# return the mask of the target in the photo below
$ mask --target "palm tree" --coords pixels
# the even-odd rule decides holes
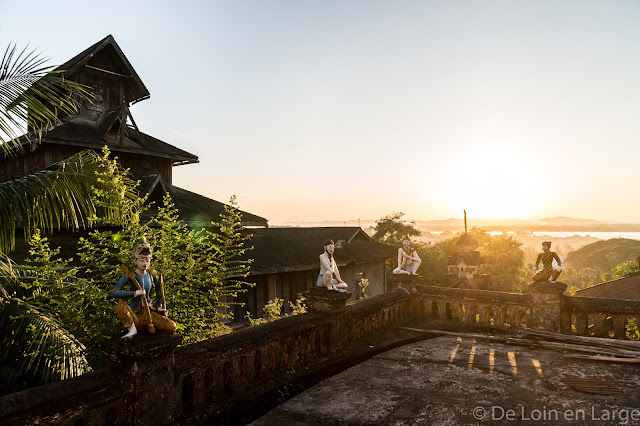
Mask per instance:
[[[112,200],[133,197],[131,193],[112,195],[103,158],[91,151],[84,151],[37,173],[0,184],[0,358],[5,363],[21,360],[21,369],[35,372],[47,365],[58,373],[59,379],[83,373],[87,367],[80,343],[50,316],[26,302],[14,267],[6,255],[14,247],[17,228],[22,228],[28,239],[36,229],[47,230],[74,228],[87,224],[98,216],[117,217],[119,212]],[[14,45],[7,47],[0,65],[0,152],[7,159],[20,153],[23,143],[34,137],[39,137],[59,121],[59,117],[77,112],[77,99],[90,99],[90,93],[87,87],[65,79],[60,71],[53,71],[40,54],[24,49],[19,53]],[[95,193],[102,194],[102,203],[96,202]],[[17,135],[26,132],[22,137]]]
[[[16,44],[7,47],[0,63],[0,145],[6,155],[20,150],[20,139],[18,135],[30,131],[32,136],[39,136],[53,125],[59,122],[59,116],[77,113],[77,99],[91,99],[92,95],[88,87],[73,81],[65,79],[62,70],[55,71],[52,66],[46,65],[47,59],[43,57],[34,50],[28,52],[26,47],[18,53]]]

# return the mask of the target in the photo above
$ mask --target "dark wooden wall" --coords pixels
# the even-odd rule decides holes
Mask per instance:
[[[0,182],[16,179],[41,170],[59,161],[61,161],[82,150],[84,148],[78,146],[64,145],[54,145],[45,143],[34,151],[26,153],[16,158],[6,160],[0,164]],[[134,154],[125,152],[119,152],[112,146],[112,157],[117,156],[122,166],[129,169],[134,176],[139,176],[151,171],[158,170],[161,172],[163,178],[169,185],[172,184],[172,163],[171,159],[147,155]]]

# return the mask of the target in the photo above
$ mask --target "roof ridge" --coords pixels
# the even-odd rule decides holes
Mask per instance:
[[[107,46],[111,45],[122,62],[131,74],[131,78],[140,86],[140,95],[135,99],[128,100],[129,102],[134,103],[148,98],[151,94],[115,40],[114,36],[110,34],[100,40],[56,68],[54,71],[63,71],[63,75],[67,78],[83,66],[95,55]]]

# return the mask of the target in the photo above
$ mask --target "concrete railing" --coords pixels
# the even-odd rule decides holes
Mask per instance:
[[[535,282],[529,285],[529,293],[521,294],[491,291],[455,289],[451,288],[416,286],[414,296],[418,301],[421,313],[433,318],[438,318],[469,326],[484,326],[499,329],[506,329],[524,326],[542,329],[548,331],[606,338],[627,339],[626,329],[632,320],[638,326],[640,317],[640,302],[630,300],[591,298],[562,295],[567,286],[561,283]]]
[[[526,324],[531,316],[531,295],[481,290],[470,290],[436,287],[428,287],[418,286],[414,296],[418,301],[421,312],[433,317],[450,320],[468,325],[478,325],[494,327],[500,329],[515,328]]]
[[[272,323],[239,331],[228,335],[179,348],[176,352],[175,384],[176,392],[176,418],[197,417],[205,406],[208,414],[223,410],[236,400],[249,400],[286,384],[292,375],[310,365],[337,355],[344,346],[355,340],[408,320],[410,298],[405,290],[397,290],[379,296],[363,299],[348,306],[329,312],[311,312],[307,314],[284,318]]]
[[[179,348],[180,336],[138,336],[132,343],[115,339],[105,347],[114,363],[107,369],[72,379],[0,397],[0,424],[152,424],[233,423],[238,410],[260,409],[261,401],[271,400],[294,379],[347,355],[343,350],[351,343],[390,327],[413,321],[434,318],[447,322],[453,330],[473,326],[506,331],[524,326],[569,334],[590,335],[625,339],[625,324],[640,317],[640,302],[564,296],[565,284],[544,282],[531,283],[528,294],[418,286],[412,278],[410,289],[398,289],[344,306],[349,295],[318,289],[311,290],[306,296],[314,311]]]
[[[315,363],[321,363],[338,356],[343,348],[353,341],[407,321],[411,311],[409,294],[402,289],[344,305],[350,294],[321,291],[331,299],[342,299],[342,307],[336,308],[335,300],[327,305],[334,306],[330,312],[315,312],[284,318],[271,323],[238,331],[231,334],[178,348],[181,337],[139,335],[131,342],[112,341],[104,347],[114,361],[110,368],[68,380],[4,396],[0,400],[0,424],[124,424],[227,423],[229,413],[251,400],[260,402],[260,396],[275,392],[299,373]],[[311,300],[316,292],[312,290]]]
[[[590,336],[621,339],[626,339],[626,328],[632,320],[636,326],[640,325],[640,301],[578,297],[565,297],[561,313],[562,332],[566,334],[577,334],[583,336]]]

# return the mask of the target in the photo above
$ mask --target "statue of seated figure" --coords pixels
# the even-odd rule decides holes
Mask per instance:
[[[414,248],[412,246],[410,240],[403,240],[403,247],[398,249],[398,267],[392,271],[396,274],[417,275],[417,270],[421,264],[421,260]]]
[[[138,328],[155,334],[155,330],[166,333],[172,333],[176,331],[176,323],[167,317],[162,277],[154,270],[149,271],[150,262],[152,257],[152,251],[150,246],[143,237],[143,241],[134,247],[133,251],[135,262],[135,271],[131,271],[122,264],[124,273],[114,288],[109,292],[108,296],[114,298],[120,298],[116,307],[116,313],[124,326],[129,331],[121,338],[129,338],[135,336],[138,332]],[[150,291],[155,288],[156,298],[156,308],[151,307]],[[132,298],[129,304],[124,302],[122,298]],[[133,290],[124,290],[125,284],[130,288],[134,286]]]
[[[319,256],[320,262],[320,271],[316,285],[318,287],[325,287],[329,290],[334,290],[340,292],[346,292],[347,284],[341,279],[338,267],[333,255],[336,246],[332,240],[328,240],[324,242],[324,252]]]
[[[555,283],[562,270],[561,261],[558,255],[554,252],[550,251],[551,242],[545,240],[542,244],[543,252],[538,255],[535,265],[536,273],[532,278],[535,281],[549,281]],[[557,268],[553,267],[554,258],[557,263]],[[541,269],[537,269],[539,264],[542,262],[543,268]]]

